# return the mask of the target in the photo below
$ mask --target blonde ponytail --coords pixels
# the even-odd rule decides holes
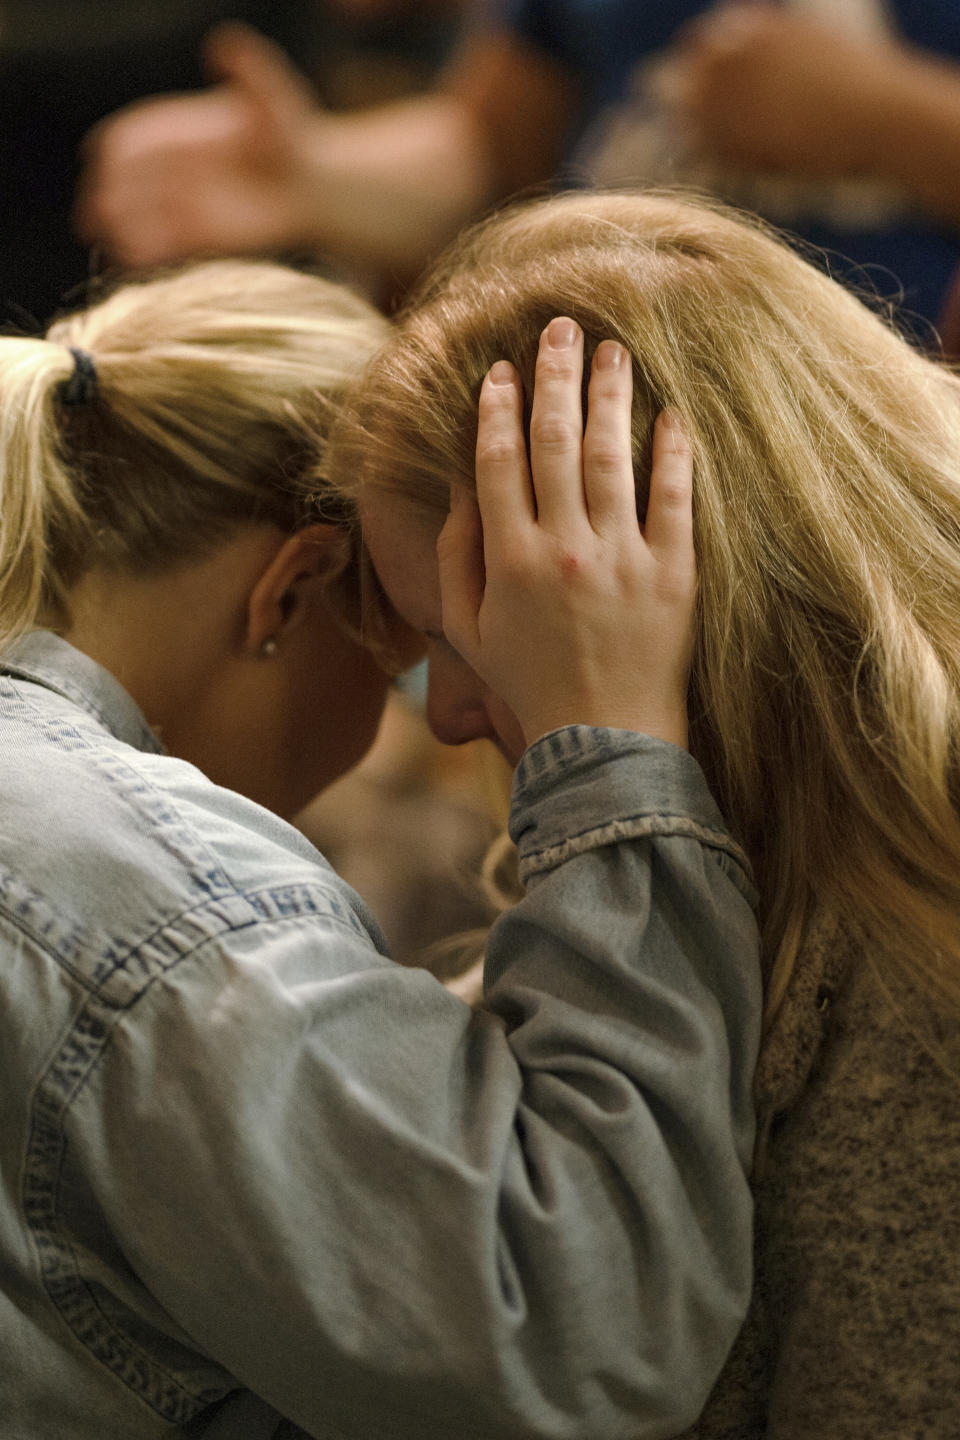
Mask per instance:
[[[211,261],[124,286],[92,308],[56,321],[45,339],[0,338],[0,648],[32,626],[65,622],[70,587],[93,565],[136,573],[161,570],[202,555],[243,522],[272,523],[291,530],[311,517],[318,503],[316,465],[335,408],[348,384],[389,332],[388,322],[365,301],[332,282],[268,262]],[[92,385],[85,355],[96,370]]]
[[[67,347],[42,340],[0,337],[0,647],[36,624],[39,613],[56,602],[54,577],[48,571],[49,538],[55,530],[82,531],[85,521],[70,473],[63,460],[60,443],[60,393],[74,371],[74,358]]]

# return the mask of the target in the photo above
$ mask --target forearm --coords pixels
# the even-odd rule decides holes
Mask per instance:
[[[489,138],[469,108],[450,95],[439,93],[352,115],[319,115],[303,148],[305,185],[303,190],[304,240],[312,245],[376,267],[408,275],[415,272],[493,198],[497,188]]]
[[[482,32],[462,46],[434,92],[386,107],[345,115],[319,114],[305,150],[309,178],[309,238],[314,245],[379,266],[413,273],[488,205],[549,179],[554,172],[576,102],[576,86],[564,67],[511,35]]]
[[[551,172],[565,108],[563,79],[548,62],[499,36],[479,35],[464,46],[437,91],[376,109],[334,114],[317,106],[311,88],[282,52],[245,26],[225,26],[213,38],[220,84],[207,91],[140,101],[101,122],[86,144],[87,163],[78,192],[76,223],[87,240],[105,245],[113,261],[136,268],[167,264],[194,255],[260,253],[312,248],[405,282],[468,221],[495,200]]]
[[[132,1264],[167,1311],[233,1375],[307,1430],[507,1440],[662,1438],[689,1423],[719,1370],[746,1308],[751,1272],[751,1206],[746,1177],[752,1138],[751,1082],[759,1024],[759,966],[747,876],[691,758],[670,745],[622,732],[575,729],[547,737],[527,753],[514,812],[531,891],[492,936],[486,1005],[473,1013],[426,974],[387,964],[339,921],[321,929],[291,915],[249,927],[186,962],[176,987],[153,988],[143,1018],[128,1017],[137,1045],[122,1042],[80,1108],[99,1107],[95,1092],[150,1096],[148,1108],[108,1104],[111,1161],[88,1154],[93,1171],[108,1174],[113,1218]],[[92,1112],[79,1135],[96,1136],[102,1127]],[[137,1083],[124,1074],[127,1054],[137,1055]],[[185,1076],[170,1056],[192,1057]]]
[[[527,1137],[523,1170],[509,1170],[500,1205],[503,1243],[523,1287],[539,1300],[544,1323],[527,1327],[549,1349],[572,1322],[584,1371],[643,1375],[625,1406],[634,1428],[597,1408],[595,1434],[667,1435],[690,1424],[713,1384],[745,1309],[749,1290],[751,1210],[747,1180],[754,1139],[752,1081],[758,1038],[760,979],[748,875],[690,755],[649,737],[575,727],[550,734],[527,754],[517,777],[513,824],[528,895],[502,918],[491,940],[486,969],[486,1004],[505,1021],[523,1081],[517,1130]],[[620,1221],[591,1214],[591,1196],[617,1192]],[[538,1275],[526,1261],[535,1235],[543,1271]],[[603,823],[571,826],[566,816],[592,813]],[[569,1242],[584,1229],[593,1236],[589,1246]],[[574,1295],[580,1320],[570,1322]]]

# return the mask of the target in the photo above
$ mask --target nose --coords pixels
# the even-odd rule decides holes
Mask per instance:
[[[439,654],[436,646],[429,654],[426,714],[431,731],[443,744],[460,745],[479,738],[497,739],[497,734],[486,706],[486,688],[471,667],[455,653],[446,648]]]

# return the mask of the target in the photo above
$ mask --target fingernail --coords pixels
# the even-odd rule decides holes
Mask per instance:
[[[601,370],[614,370],[620,368],[626,353],[624,347],[617,342],[610,340],[603,340],[596,350],[593,362],[594,367]]]
[[[680,411],[675,407],[670,406],[665,408],[661,413],[660,418],[663,425],[686,438],[687,434],[686,424]]]
[[[514,367],[508,361],[496,361],[488,373],[488,379],[491,384],[500,386],[514,383],[515,377]]]
[[[550,348],[561,349],[569,348],[575,343],[577,335],[577,328],[573,321],[567,318],[562,317],[552,320],[546,329],[545,334]]]

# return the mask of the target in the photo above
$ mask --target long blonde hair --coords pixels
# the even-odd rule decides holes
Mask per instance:
[[[643,509],[653,419],[669,403],[687,418],[695,454],[695,528],[701,590],[690,701],[691,747],[758,874],[769,1018],[777,1010],[815,911],[832,906],[851,920],[883,979],[899,974],[960,1006],[960,826],[957,813],[960,656],[960,381],[906,344],[884,321],[760,226],[721,208],[664,195],[591,193],[537,202],[488,221],[464,237],[427,280],[357,392],[334,452],[341,484],[349,471],[353,488],[386,487],[426,510],[445,510],[450,481],[472,484],[477,395],[483,374],[498,357],[514,361],[530,397],[539,332],[554,314],[570,314],[585,330],[588,356],[603,336],[617,337],[633,354],[635,381],[633,428],[639,506]]]
[[[100,303],[54,322],[44,338],[0,337],[0,646],[40,622],[63,621],[69,587],[93,564],[128,572],[169,568],[204,553],[241,521],[269,521],[291,529],[307,517],[316,484],[315,459],[334,404],[390,328],[371,306],[339,285],[273,263],[213,261],[121,287]],[[77,365],[72,348],[88,354],[96,376],[80,403],[71,403],[70,387]]]

